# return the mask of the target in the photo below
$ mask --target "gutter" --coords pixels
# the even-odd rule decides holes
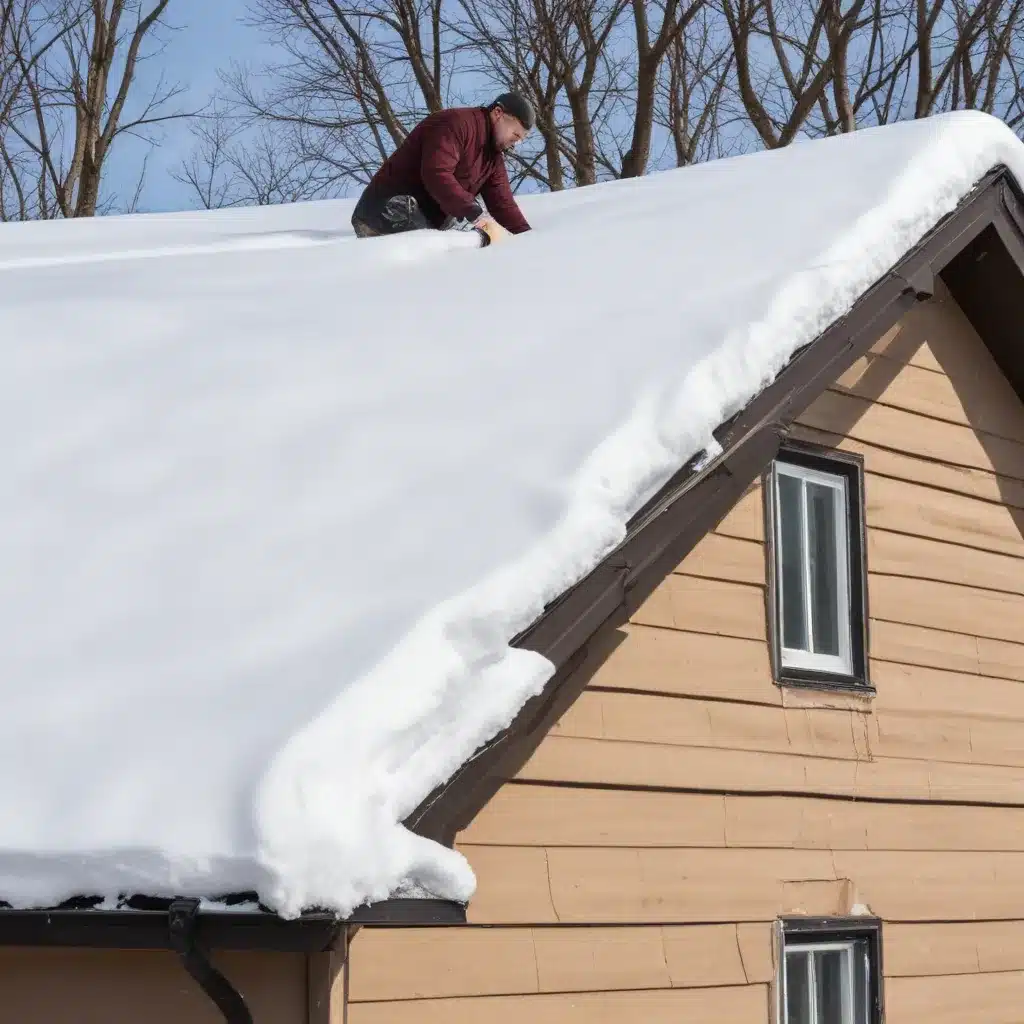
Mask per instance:
[[[361,906],[345,919],[320,910],[307,912],[292,920],[263,910],[201,909],[198,898],[166,900],[132,898],[123,909],[92,909],[79,900],[56,908],[23,910],[0,906],[0,946],[63,947],[175,951],[186,970],[220,1011],[227,1024],[255,1024],[243,997],[209,960],[209,950],[254,950],[310,954],[332,951],[346,953],[350,933],[362,926],[419,927],[465,924],[466,916],[464,905],[437,899],[393,899]]]

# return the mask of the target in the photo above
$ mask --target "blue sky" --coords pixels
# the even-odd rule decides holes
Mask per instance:
[[[161,70],[168,81],[187,86],[188,90],[179,100],[182,107],[200,108],[218,87],[217,71],[235,60],[260,65],[274,54],[258,30],[242,23],[246,13],[245,0],[171,0],[167,13],[168,28],[161,31],[161,39],[166,45],[165,52],[142,65],[137,80],[137,101],[147,98]],[[185,122],[173,122],[159,130],[163,141],[150,155],[141,209],[152,212],[195,208],[195,204],[187,189],[171,178],[170,170],[178,167],[192,149],[192,139]],[[105,190],[131,198],[147,146],[123,135],[112,149]]]

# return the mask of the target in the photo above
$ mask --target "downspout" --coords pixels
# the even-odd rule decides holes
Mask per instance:
[[[222,1013],[226,1024],[253,1024],[253,1019],[242,996],[212,964],[207,955],[197,942],[196,933],[197,916],[200,900],[193,898],[173,900],[168,910],[168,924],[171,947],[176,951],[185,968]]]

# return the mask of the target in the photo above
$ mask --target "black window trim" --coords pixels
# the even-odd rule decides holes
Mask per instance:
[[[866,518],[863,456],[800,440],[786,439],[762,477],[766,566],[766,609],[771,668],[775,683],[780,686],[820,690],[831,690],[873,696],[876,691],[869,678],[869,632]],[[780,613],[777,598],[777,548],[775,526],[775,486],[777,462],[785,462],[828,473],[845,475],[850,485],[847,528],[850,564],[851,648],[854,671],[850,674],[787,667],[782,664]]]
[[[804,917],[800,916],[779,918],[779,942],[774,983],[778,997],[776,1001],[778,1024],[785,1024],[785,1010],[781,1003],[782,979],[785,968],[785,951],[787,940],[801,944],[817,942],[867,940],[870,966],[869,989],[869,1024],[884,1024],[884,972],[882,942],[882,920],[875,916]]]

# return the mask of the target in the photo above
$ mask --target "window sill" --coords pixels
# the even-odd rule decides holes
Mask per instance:
[[[868,681],[853,677],[831,676],[825,674],[792,670],[783,670],[776,679],[776,684],[783,689],[810,690],[861,696],[870,698],[876,695],[876,688]]]

